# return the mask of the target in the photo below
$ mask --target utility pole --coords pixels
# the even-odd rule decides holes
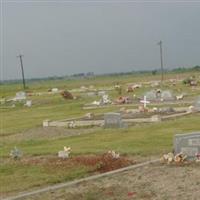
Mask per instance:
[[[161,84],[163,84],[164,76],[163,72],[164,74],[163,69],[163,60],[162,47],[162,41],[161,41],[159,42],[158,43],[159,47],[160,45],[160,54],[161,68]]]
[[[19,54],[19,56],[16,56],[20,58],[21,69],[22,73],[23,84],[24,90],[26,89],[25,80],[24,74],[23,63],[22,59],[23,55]]]

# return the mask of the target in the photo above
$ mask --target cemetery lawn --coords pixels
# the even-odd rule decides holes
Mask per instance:
[[[82,165],[62,165],[59,168],[51,159],[56,158],[57,151],[62,150],[63,146],[70,146],[72,150],[71,158],[82,155],[98,155],[106,152],[111,149],[121,153],[121,155],[131,159],[137,162],[154,157],[159,157],[164,153],[172,151],[173,134],[200,130],[200,124],[199,122],[200,114],[196,114],[174,120],[166,121],[160,123],[152,124],[135,125],[127,129],[91,129],[87,130],[76,129],[74,135],[68,136],[69,129],[53,129],[54,134],[49,130],[50,135],[46,134],[42,136],[43,132],[41,128],[35,129],[35,136],[34,134],[29,138],[19,136],[17,140],[14,135],[4,136],[4,140],[1,142],[1,146],[2,161],[0,165],[0,169],[1,195],[10,195],[17,192],[39,188],[57,183],[76,179],[94,174],[94,167],[90,167]],[[8,156],[10,151],[15,145],[24,152],[24,158],[20,161],[13,161]],[[44,165],[42,160],[47,160],[51,160],[49,164],[47,161]],[[57,133],[59,133],[59,137],[56,137]]]
[[[67,163],[56,160],[58,151],[62,150],[64,145],[72,148],[71,158],[75,158],[78,156],[91,156],[101,155],[109,150],[114,150],[126,158],[138,162],[151,158],[159,157],[163,154],[172,151],[172,143],[174,134],[180,133],[191,132],[200,130],[200,114],[195,114],[167,121],[151,124],[136,124],[126,129],[110,129],[96,128],[92,127],[81,129],[51,128],[42,128],[42,123],[44,119],[57,120],[82,116],[89,112],[93,112],[96,114],[101,114],[112,111],[119,111],[120,107],[112,107],[100,108],[93,110],[83,110],[84,105],[100,98],[96,96],[89,98],[83,94],[74,92],[74,95],[78,97],[76,100],[66,100],[62,98],[60,94],[51,95],[47,94],[39,96],[32,96],[27,98],[32,100],[33,105],[29,108],[25,107],[22,103],[16,103],[14,108],[11,103],[0,104],[0,173],[0,196],[5,196],[14,195],[19,192],[31,190],[66,181],[77,179],[97,173],[98,166],[88,166],[81,164]],[[89,87],[91,85],[97,88],[101,88],[113,86],[117,83],[123,85],[123,91],[122,95],[130,95],[125,92],[128,83],[134,83],[159,80],[161,75],[141,74],[135,75],[98,77],[89,79],[77,80],[53,80],[33,82],[29,82],[27,91],[32,92],[47,92],[49,88],[56,88],[69,90],[83,86]],[[165,89],[172,90],[179,94],[182,92],[187,92],[186,100],[194,100],[193,97],[199,95],[199,86],[194,91],[188,86],[179,83],[173,88],[166,83]],[[16,92],[22,90],[21,84],[0,84],[1,99],[14,97]],[[10,152],[15,146],[24,152],[22,160],[12,160],[9,156]],[[136,95],[141,95],[153,88],[146,86],[136,91]],[[199,77],[199,73],[192,72],[180,74],[182,78],[188,77],[194,74]],[[119,95],[115,90],[108,92],[112,99],[116,99]],[[177,73],[170,73],[165,76],[168,79],[177,77]],[[134,105],[129,108],[137,108]]]
[[[12,103],[7,103],[4,105],[0,105],[0,136],[15,134],[33,128],[41,126],[43,120],[47,119],[52,120],[59,120],[68,118],[79,117],[89,112],[94,112],[95,114],[99,114],[111,111],[116,111],[116,107],[111,106],[106,108],[100,108],[93,110],[82,110],[83,106],[86,104],[99,99],[99,96],[89,98],[81,93],[75,93],[72,94],[79,98],[75,100],[66,100],[62,98],[60,94],[48,95],[50,94],[44,94],[40,96],[31,96],[26,99],[32,99],[32,107],[30,108],[24,107],[23,103],[16,103],[14,108],[11,107]],[[49,88],[57,87],[61,90],[69,90],[75,88],[79,88],[84,85],[84,86],[88,87],[92,85],[96,88],[100,88],[113,87],[117,83],[121,84],[123,88],[122,96],[132,96],[133,93],[126,93],[127,84],[134,83],[160,80],[160,75],[153,75],[148,73],[146,74],[115,76],[109,76],[78,80],[53,80],[32,82],[28,82],[28,87],[27,92],[31,92],[36,93],[41,92],[47,92]],[[200,89],[194,90],[180,82],[173,88],[167,83],[162,87],[167,90],[172,90],[176,93],[187,93],[186,100],[194,100],[193,97],[199,95]],[[0,98],[11,98],[15,96],[16,93],[23,89],[20,83],[11,83],[9,84],[4,84],[0,85]],[[182,78],[190,77],[195,74],[195,76],[200,76],[200,72],[191,72],[189,73],[183,73],[179,74],[175,73],[169,73],[164,77],[167,79],[172,79],[177,77]],[[133,92],[138,96],[143,95],[147,91],[152,90],[150,86],[145,86]],[[119,98],[119,94],[114,90],[109,92],[109,96],[113,99]],[[119,112],[120,107],[124,107],[137,108],[137,106],[121,105],[117,109]],[[188,106],[191,104],[180,104],[175,105],[178,106]],[[171,105],[164,105],[168,107]]]

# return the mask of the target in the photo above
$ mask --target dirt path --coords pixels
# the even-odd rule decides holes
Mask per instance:
[[[10,197],[3,198],[3,200],[15,200],[26,199],[28,198],[32,199],[32,196],[41,194],[45,192],[53,192],[59,189],[69,187],[74,187],[78,184],[97,179],[115,174],[129,170],[133,170],[133,169],[154,163],[160,161],[157,159],[155,160],[151,160],[137,164],[129,165],[131,166],[124,167],[114,170],[99,174],[94,175],[84,178],[72,181],[54,185],[31,191],[29,191],[17,194]]]
[[[132,170],[122,172],[108,176],[98,179],[81,182],[71,186],[65,187],[55,190],[49,190],[43,193],[37,194],[24,198],[19,198],[25,200],[75,200],[103,200],[101,199],[110,200],[123,200],[127,199],[152,200],[190,200],[199,200],[200,194],[200,164],[193,164],[182,166],[172,166],[164,165],[157,163],[153,163],[155,164],[146,165],[142,167],[136,168]]]
[[[64,189],[58,190],[54,192],[49,192],[28,199],[35,200],[48,200],[52,199],[61,200],[74,200],[72,199],[81,200],[88,199],[100,200],[104,199],[108,200],[115,199],[123,200],[127,199],[131,199],[166,200],[170,199],[171,200],[199,200],[200,194],[200,166],[187,166],[183,167],[156,165],[150,165],[152,166],[147,166],[119,174],[86,183],[82,183],[75,187],[71,187]]]

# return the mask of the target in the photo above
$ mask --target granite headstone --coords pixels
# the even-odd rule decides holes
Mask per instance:
[[[197,111],[200,111],[200,95],[196,100],[194,105],[194,109]]]
[[[182,152],[183,154],[187,155],[189,159],[194,159],[196,155],[200,153],[200,132],[194,132],[196,133],[183,134],[179,134],[175,135],[174,140],[174,153],[177,154]]]
[[[107,128],[121,128],[123,127],[122,118],[120,113],[108,113],[104,114],[104,127]]]

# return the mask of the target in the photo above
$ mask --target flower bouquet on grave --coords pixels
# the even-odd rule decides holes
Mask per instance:
[[[18,160],[16,159],[21,159],[21,158],[23,154],[21,150],[20,150],[16,147],[15,146],[13,150],[11,150],[10,155],[13,159]]]
[[[197,153],[196,156],[196,162],[200,162],[200,153]]]

